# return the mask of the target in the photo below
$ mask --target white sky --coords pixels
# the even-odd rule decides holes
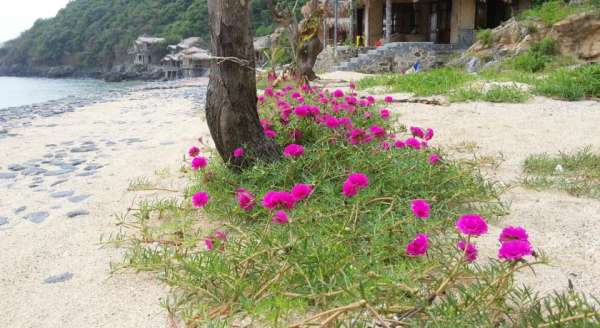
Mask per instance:
[[[0,0],[0,43],[17,37],[24,31],[31,27],[38,18],[47,18],[55,16],[59,9],[63,8],[71,0]]]

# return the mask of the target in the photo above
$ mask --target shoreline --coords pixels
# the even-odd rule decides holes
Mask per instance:
[[[11,136],[0,138],[0,147],[5,155],[0,160],[0,250],[0,288],[4,293],[0,303],[4,310],[0,316],[0,322],[11,327],[96,327],[105,326],[132,327],[165,327],[167,323],[166,311],[160,305],[169,292],[151,275],[122,273],[111,275],[110,263],[122,261],[123,250],[101,244],[99,240],[118,233],[116,216],[126,212],[128,206],[142,199],[158,197],[156,192],[133,193],[128,191],[130,181],[140,177],[158,180],[169,188],[181,190],[187,181],[179,172],[182,156],[196,138],[209,136],[201,110],[207,79],[185,81],[172,88],[164,84],[127,93],[119,97],[106,99],[59,114],[29,119],[12,120]]]

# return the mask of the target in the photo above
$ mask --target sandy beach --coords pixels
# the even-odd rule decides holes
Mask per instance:
[[[10,122],[10,136],[0,139],[0,287],[2,291],[0,321],[4,327],[166,327],[166,311],[160,306],[168,291],[150,274],[110,274],[110,261],[120,262],[122,252],[109,245],[101,245],[99,239],[117,231],[115,215],[123,212],[140,197],[152,197],[151,192],[142,195],[126,191],[130,181],[139,176],[161,181],[165,187],[177,188],[182,181],[178,173],[185,151],[196,138],[208,136],[200,104],[207,80],[194,80],[179,83],[171,89],[153,89],[132,92],[118,99],[83,107],[71,112],[49,117],[38,117],[28,121]],[[197,102],[189,98],[190,93],[198,93]]]

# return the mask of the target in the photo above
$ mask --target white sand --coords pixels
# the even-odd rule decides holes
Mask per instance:
[[[168,291],[149,274],[124,274],[110,275],[109,262],[121,260],[121,252],[113,247],[99,245],[100,237],[116,231],[114,214],[123,212],[133,203],[135,194],[126,191],[130,179],[141,176],[156,177],[155,171],[170,172],[170,176],[163,181],[163,186],[177,188],[177,170],[181,165],[182,156],[198,136],[209,136],[199,110],[189,100],[164,96],[170,91],[155,90],[134,93],[118,101],[94,105],[56,117],[34,119],[31,127],[11,129],[11,133],[19,133],[17,137],[0,139],[0,172],[8,172],[6,165],[36,159],[38,164],[46,153],[57,154],[64,148],[67,161],[75,158],[88,160],[73,173],[63,176],[44,176],[40,187],[30,188],[33,176],[25,177],[18,174],[16,180],[0,180],[0,216],[8,217],[10,223],[0,226],[0,327],[166,327],[166,314],[160,303]],[[53,198],[48,194],[55,191],[74,191],[74,196],[92,194],[89,198],[74,204],[67,198]],[[94,141],[98,151],[73,153],[69,150],[85,141]],[[22,218],[31,212],[48,211],[49,217],[37,224]],[[43,282],[47,277],[67,272],[74,274],[70,280],[50,284]],[[105,165],[90,176],[76,176],[90,163]],[[67,219],[66,212],[86,209],[90,214]],[[69,180],[51,188],[51,183],[65,178]],[[26,205],[24,212],[15,215],[15,209]],[[74,145],[60,144],[74,141]],[[46,147],[54,143],[57,147]]]
[[[487,177],[513,187],[501,196],[510,205],[510,214],[493,223],[490,233],[479,241],[482,257],[495,257],[498,244],[497,239],[502,226],[509,225],[522,225],[528,230],[534,247],[544,250],[552,259],[552,267],[537,266],[537,276],[528,273],[521,276],[522,281],[542,292],[568,288],[568,279],[572,280],[576,290],[600,297],[600,218],[600,200],[573,197],[563,192],[529,190],[518,186],[518,181],[522,174],[522,163],[529,155],[546,152],[553,154],[575,151],[591,144],[593,151],[600,152],[600,102],[591,101],[569,102],[552,100],[545,98],[536,98],[526,104],[499,104],[481,103],[453,104],[447,107],[409,104],[395,106],[395,112],[400,113],[399,122],[411,126],[433,127],[436,131],[433,146],[446,146],[453,158],[473,158],[473,154],[463,149],[476,144],[475,154],[480,158],[494,158],[498,163],[482,168]]]

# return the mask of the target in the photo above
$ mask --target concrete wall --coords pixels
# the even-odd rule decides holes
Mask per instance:
[[[470,46],[474,41],[474,34],[476,6],[476,0],[452,0],[451,29],[451,33],[450,42],[459,46]]]

